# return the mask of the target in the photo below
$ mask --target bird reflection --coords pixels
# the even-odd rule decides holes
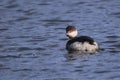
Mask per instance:
[[[98,52],[94,53],[83,52],[77,51],[68,51],[68,52],[65,56],[66,59],[69,60],[76,60],[77,58],[84,57],[88,57],[92,55],[96,55],[97,53]]]

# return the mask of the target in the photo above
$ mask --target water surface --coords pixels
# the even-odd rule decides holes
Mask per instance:
[[[1,0],[0,3],[0,80],[120,80],[120,1],[118,0],[62,0]],[[68,39],[65,35],[65,29],[67,25],[73,25],[77,27],[80,35],[85,35],[93,37],[99,44],[102,49],[104,49],[99,52],[94,54],[80,54],[76,53],[74,54],[70,54],[66,51],[65,46]]]

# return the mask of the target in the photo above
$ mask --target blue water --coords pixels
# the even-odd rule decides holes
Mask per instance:
[[[120,0],[0,0],[0,80],[120,80]],[[76,26],[80,35],[85,35],[90,36],[96,40],[99,44],[101,49],[98,53],[92,54],[78,54],[80,53],[69,54],[65,48],[66,43],[68,39],[65,34],[65,29],[67,25],[72,25]]]

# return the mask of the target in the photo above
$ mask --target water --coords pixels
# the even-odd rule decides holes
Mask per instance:
[[[0,80],[120,80],[120,24],[120,1],[118,0],[62,0],[0,0]],[[73,25],[77,27],[80,35],[85,35],[93,37],[99,44],[102,49],[104,49],[99,52],[94,54],[80,54],[76,53],[74,54],[70,54],[65,50],[65,45],[68,39],[65,35],[65,29],[67,25]]]

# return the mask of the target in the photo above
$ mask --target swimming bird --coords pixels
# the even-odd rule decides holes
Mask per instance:
[[[79,36],[78,38],[77,34],[78,36],[78,32],[75,26],[72,26],[70,25],[66,27],[66,36],[70,37],[69,38],[68,42],[66,44],[66,49],[69,51],[75,51],[88,52],[96,52],[99,48],[98,43],[92,38],[88,36]]]

